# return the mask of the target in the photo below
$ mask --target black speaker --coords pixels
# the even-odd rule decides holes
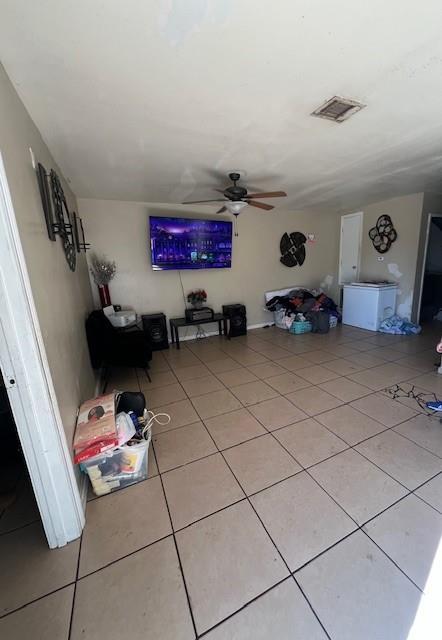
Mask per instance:
[[[162,313],[154,314],[142,315],[142,319],[143,329],[151,345],[153,351],[168,349],[169,345],[166,320],[166,316]]]
[[[247,324],[246,307],[241,304],[229,304],[222,307],[223,314],[229,321],[229,329],[228,333],[229,337],[235,337],[247,334]]]

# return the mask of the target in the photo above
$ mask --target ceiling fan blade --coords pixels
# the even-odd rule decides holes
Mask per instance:
[[[219,214],[224,212],[228,209],[224,206],[222,207],[215,213]]]
[[[252,206],[266,210],[271,210],[275,208],[274,206],[259,202],[253,201],[254,200],[249,200],[248,203],[251,207]]]
[[[222,189],[215,188],[214,190],[220,193],[224,194],[224,190]]]
[[[249,194],[248,193],[247,198],[262,198],[281,197],[285,197],[287,196],[286,192],[282,191],[273,191],[275,192],[257,193]]]
[[[181,204],[185,205],[192,204],[206,203],[215,202],[223,202],[226,200],[222,199],[209,199],[211,200],[195,201],[189,201],[181,203]]]

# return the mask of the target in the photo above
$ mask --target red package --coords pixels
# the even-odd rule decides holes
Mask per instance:
[[[116,427],[115,412],[115,394],[112,393],[89,400],[82,404],[79,411],[73,445],[74,451],[74,463],[80,463],[118,445],[118,436]]]

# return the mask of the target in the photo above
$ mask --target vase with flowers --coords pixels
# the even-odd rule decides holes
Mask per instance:
[[[187,301],[195,308],[201,308],[207,299],[207,293],[202,289],[199,289],[189,292],[187,296]]]
[[[109,287],[109,283],[114,277],[116,273],[116,265],[115,261],[109,261],[104,255],[100,256],[96,254],[92,254],[90,260],[91,264],[90,267],[90,271],[97,286],[99,291],[100,300],[102,307],[110,306],[111,302]]]

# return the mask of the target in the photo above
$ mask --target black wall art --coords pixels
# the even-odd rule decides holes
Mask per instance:
[[[372,241],[374,248],[381,254],[385,253],[390,249],[391,245],[397,238],[397,233],[389,216],[385,214],[379,217],[375,227],[371,228],[369,232],[369,236]]]
[[[293,232],[289,234],[284,233],[280,241],[280,247],[281,255],[280,262],[288,267],[293,267],[297,265],[301,266],[304,262],[306,256],[305,243],[307,239],[303,233],[299,232]]]
[[[76,253],[85,252],[90,248],[90,244],[86,242],[82,220],[77,216],[75,212],[70,213],[60,179],[54,170],[47,172],[44,166],[39,162],[37,169],[37,176],[46,224],[48,236],[51,241],[56,241],[57,235],[61,239],[65,257],[71,271],[75,271],[76,265]]]

